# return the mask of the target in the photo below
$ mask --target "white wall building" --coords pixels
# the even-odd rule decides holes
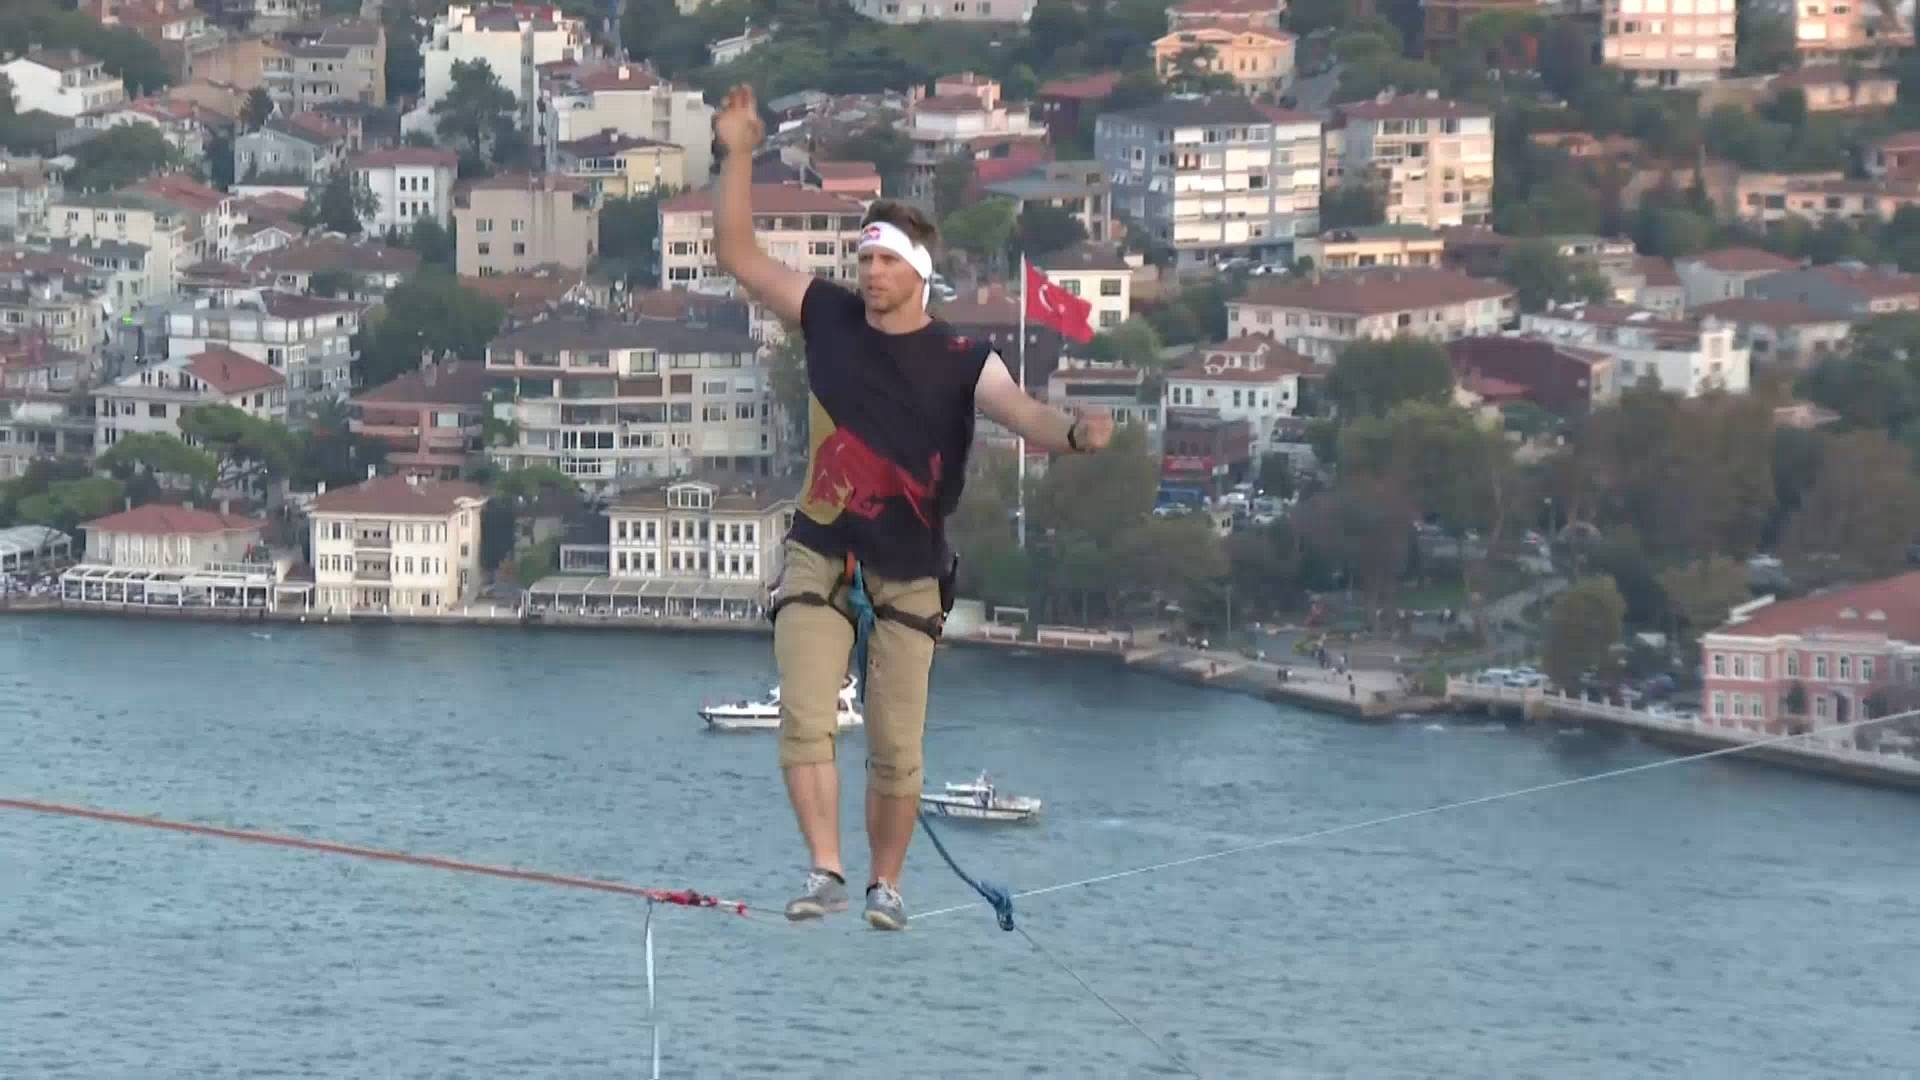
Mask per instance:
[[[403,131],[433,131],[436,122],[431,109],[451,90],[453,65],[460,62],[484,62],[520,106],[520,126],[530,133],[537,129],[538,65],[583,57],[590,36],[581,20],[558,16],[557,9],[455,4],[433,20],[421,48],[423,59],[423,92],[415,108],[403,116]]]
[[[456,610],[473,599],[481,585],[481,512],[490,495],[484,488],[465,482],[378,476],[351,487],[318,493],[310,507],[314,578],[313,609],[330,613],[436,614]]]
[[[1652,312],[1612,305],[1570,304],[1523,316],[1521,332],[1554,342],[1588,348],[1616,359],[1618,384],[1624,388],[1655,377],[1663,389],[1691,398],[1716,390],[1739,394],[1750,388],[1750,351],[1737,343],[1737,324],[1712,317],[1667,319]]]
[[[74,117],[108,108],[127,100],[123,80],[106,72],[101,61],[76,50],[36,48],[0,65],[0,73],[6,76],[14,95],[14,109],[21,113],[37,110],[64,117]]]
[[[712,122],[715,111],[698,90],[676,87],[637,65],[622,64],[549,78],[543,89],[547,161],[553,162],[559,144],[578,141],[610,129],[619,134],[673,144],[684,152],[684,173],[689,186],[705,186],[712,162]]]
[[[416,147],[392,147],[369,151],[351,159],[350,166],[360,180],[368,186],[377,204],[372,214],[362,219],[362,228],[372,233],[405,232],[421,221],[431,221],[444,227],[450,223],[453,204],[453,190],[458,168],[458,155],[450,150]]]
[[[173,357],[128,373],[96,390],[96,447],[103,453],[128,434],[149,433],[185,438],[179,422],[190,409],[212,405],[229,405],[260,419],[284,421],[286,414],[286,381],[281,373],[254,359],[228,349],[212,348],[191,356]]]

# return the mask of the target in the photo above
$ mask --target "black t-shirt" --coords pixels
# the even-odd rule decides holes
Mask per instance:
[[[801,318],[809,389],[809,462],[790,538],[824,554],[837,557],[851,551],[871,572],[897,580],[941,575],[948,567],[944,522],[958,504],[974,430],[974,388],[991,350],[985,343],[962,337],[940,319],[911,334],[887,334],[867,324],[863,300],[855,293],[826,280],[814,280],[804,295]]]

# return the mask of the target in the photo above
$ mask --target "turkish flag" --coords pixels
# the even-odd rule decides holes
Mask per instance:
[[[1054,329],[1070,340],[1083,345],[1096,335],[1090,323],[1092,307],[1090,302],[1071,293],[1051,280],[1039,269],[1028,264],[1026,268],[1026,312],[1028,320]]]

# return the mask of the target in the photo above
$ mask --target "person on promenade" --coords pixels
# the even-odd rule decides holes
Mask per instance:
[[[871,861],[864,916],[877,929],[903,929],[908,916],[898,888],[923,786],[923,733],[931,659],[949,609],[957,560],[946,543],[944,522],[959,502],[976,409],[1030,442],[1053,452],[1092,452],[1107,446],[1114,426],[1110,413],[1091,410],[1076,419],[1027,395],[990,344],[965,337],[927,311],[936,230],[920,211],[898,202],[878,201],[867,211],[858,245],[859,291],[782,265],[759,248],[752,229],[752,157],[765,132],[750,87],[734,87],[713,120],[720,165],[714,196],[714,243],[718,264],[756,300],[804,335],[810,460],[770,604],[780,688],[779,762],[811,863],[802,892],[785,908],[789,919],[808,919],[847,909],[848,895],[840,851],[836,705],[856,633],[848,600],[858,574],[876,615],[864,673],[868,754],[865,813]]]

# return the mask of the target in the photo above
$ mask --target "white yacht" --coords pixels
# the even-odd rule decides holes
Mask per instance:
[[[751,731],[778,730],[780,722],[780,688],[776,685],[761,699],[753,701],[744,700],[716,705],[704,705],[698,713],[712,731]],[[863,725],[856,680],[850,675],[839,692],[837,712],[838,727],[843,730]]]
[[[965,783],[947,783],[943,793],[923,793],[920,800],[922,811],[938,816],[978,820],[1019,822],[1031,820],[1041,810],[1042,802],[1037,798],[999,794],[987,774],[983,772],[974,781]]]

